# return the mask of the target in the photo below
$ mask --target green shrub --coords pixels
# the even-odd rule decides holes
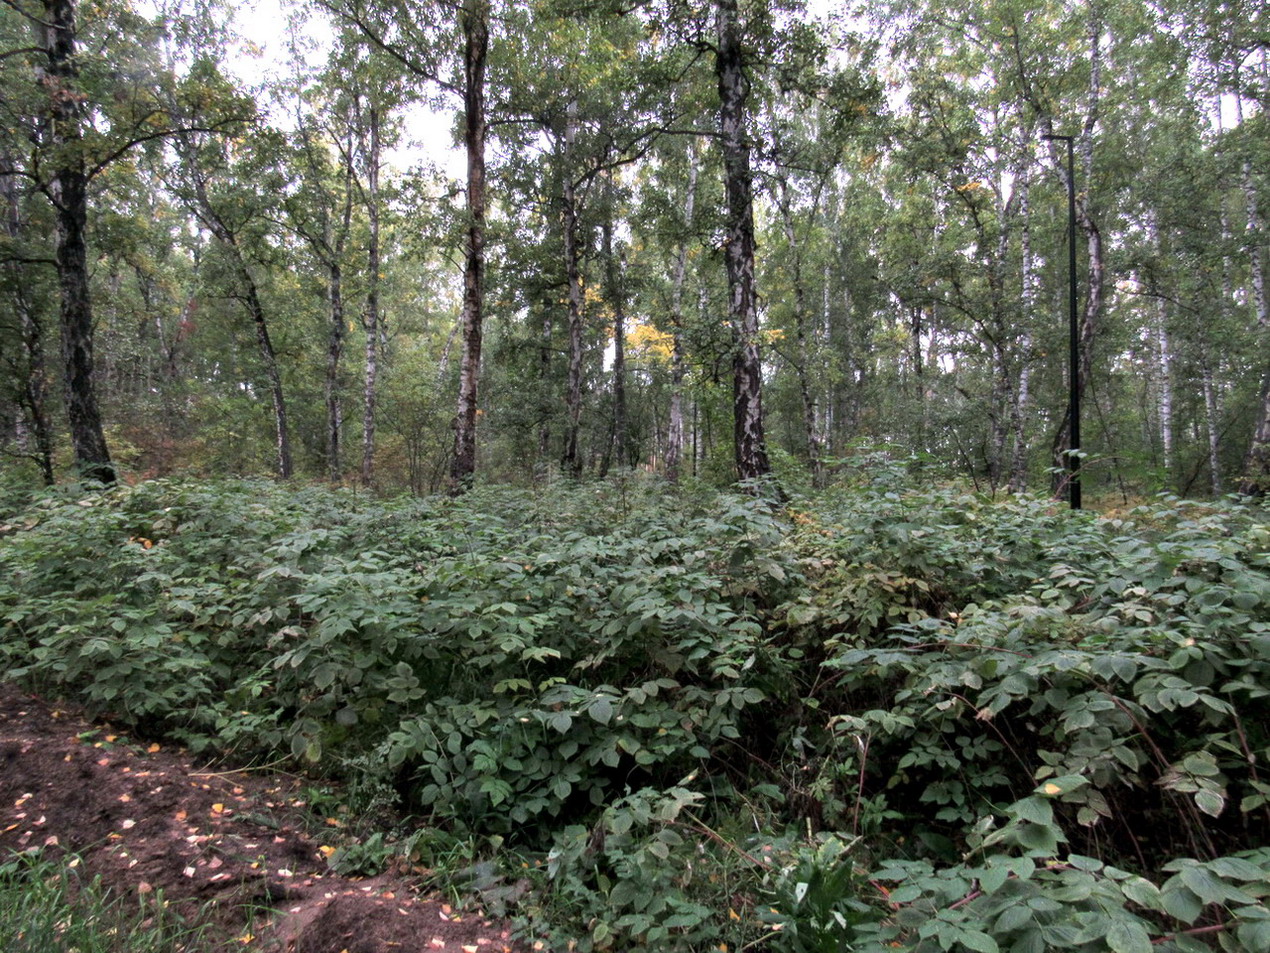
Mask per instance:
[[[785,507],[749,495],[666,488],[642,477],[529,492],[484,487],[460,499],[377,501],[332,489],[161,481],[96,493],[46,491],[10,519],[0,540],[0,661],[6,676],[191,744],[247,757],[285,757],[363,790],[393,793],[431,832],[410,844],[498,844],[480,859],[471,850],[435,851],[498,871],[490,882],[532,881],[537,889],[520,904],[531,932],[557,948],[770,949],[1064,949],[1183,949],[1260,940],[1265,897],[1242,876],[1262,867],[1269,818],[1270,532],[1264,510],[1230,503],[1202,506],[1164,499],[1119,521],[1021,497],[995,501],[947,487],[914,488],[902,467],[856,471],[852,484]],[[381,862],[389,838],[349,849],[348,863]],[[1143,904],[1155,889],[1170,905]]]

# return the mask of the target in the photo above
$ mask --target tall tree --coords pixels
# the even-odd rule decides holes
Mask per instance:
[[[286,480],[294,474],[289,416],[281,369],[261,291],[253,256],[263,245],[261,230],[268,228],[271,204],[282,190],[275,163],[277,144],[263,127],[254,128],[254,148],[241,153],[241,161],[233,162],[222,139],[190,133],[178,135],[174,140],[180,161],[169,180],[170,187],[185,203],[193,216],[215,239],[227,261],[233,287],[230,294],[242,305],[253,328],[260,364],[264,374],[272,408],[276,474]],[[207,76],[210,85],[215,77]]]
[[[478,395],[484,312],[486,203],[485,166],[485,147],[488,128],[486,114],[486,75],[488,63],[490,31],[490,8],[487,0],[465,0],[459,14],[464,43],[463,70],[463,137],[467,166],[467,238],[465,252],[463,309],[461,319],[462,345],[453,460],[450,476],[452,492],[461,492],[470,486],[476,471]]]
[[[748,101],[751,89],[742,39],[742,27],[736,0],[718,0],[716,7],[717,46],[714,53],[719,96],[719,141],[723,156],[726,205],[724,252],[729,288],[728,311],[734,340],[733,365],[733,400],[735,460],[738,478],[744,481],[765,478],[771,471],[764,431],[762,400],[762,364],[760,355],[758,301],[755,279],[755,240]]]
[[[46,61],[39,71],[48,99],[44,132],[51,157],[51,174],[42,187],[54,209],[56,233],[55,257],[60,291],[59,323],[65,405],[77,467],[82,477],[108,484],[115,482],[116,475],[104,435],[94,379],[94,328],[86,234],[88,219],[90,170],[83,146],[86,99],[79,87],[79,68],[76,57],[76,0],[43,0],[42,17],[36,21]]]

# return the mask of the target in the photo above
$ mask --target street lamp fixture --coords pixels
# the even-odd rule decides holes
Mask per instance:
[[[1066,142],[1067,160],[1069,293],[1069,403],[1068,420],[1069,440],[1068,456],[1070,508],[1074,510],[1081,509],[1081,493],[1079,452],[1081,445],[1080,429],[1079,340],[1077,306],[1075,185],[1074,176],[1074,136],[1051,134],[1042,134],[1042,140]]]

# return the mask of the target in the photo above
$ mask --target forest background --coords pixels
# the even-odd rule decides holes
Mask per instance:
[[[0,288],[0,675],[198,755],[302,771],[368,825],[329,858],[345,874],[401,863],[515,921],[518,940],[549,950],[1185,953],[1270,949],[1270,534],[1263,497],[1270,475],[1270,334],[1265,285],[1267,30],[1264,4],[1194,0],[978,3],[952,19],[939,4],[877,2],[813,17],[796,4],[328,0],[291,10],[289,66],[250,88],[229,69],[252,45],[217,3],[143,10],[111,1],[5,0],[0,7]],[[1050,497],[1068,471],[1068,253],[1078,259],[1077,382],[1086,409],[1081,480],[1102,514],[1069,512]],[[451,115],[462,168],[430,168],[407,131],[419,110]]]
[[[1067,186],[1064,143],[1045,136],[1074,136],[1084,485],[1125,495],[1162,488],[1195,495],[1264,487],[1270,434],[1270,351],[1265,284],[1266,16],[1255,3],[986,3],[953,20],[936,5],[879,3],[813,17],[796,4],[373,4],[354,0],[298,7],[271,42],[290,58],[254,87],[231,77],[251,49],[227,8],[8,3],[3,10],[3,246],[0,419],[7,472],[51,481],[58,472],[293,474],[424,492],[474,479],[521,482],[638,468],[726,483],[775,469],[792,485],[822,484],[863,449],[917,457],[993,491],[1046,488],[1067,447]],[[453,114],[467,169],[454,179],[407,134],[422,107]]]

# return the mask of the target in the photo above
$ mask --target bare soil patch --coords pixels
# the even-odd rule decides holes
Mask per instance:
[[[287,776],[201,769],[182,751],[125,737],[106,724],[92,724],[80,713],[0,684],[0,857],[12,851],[67,852],[79,856],[87,869],[115,890],[162,896],[185,916],[209,912],[222,937],[238,949],[320,953],[517,953],[508,925],[470,912],[460,913],[438,899],[421,893],[405,878],[390,874],[371,879],[345,878],[329,870],[322,844],[302,829],[301,781]]]

